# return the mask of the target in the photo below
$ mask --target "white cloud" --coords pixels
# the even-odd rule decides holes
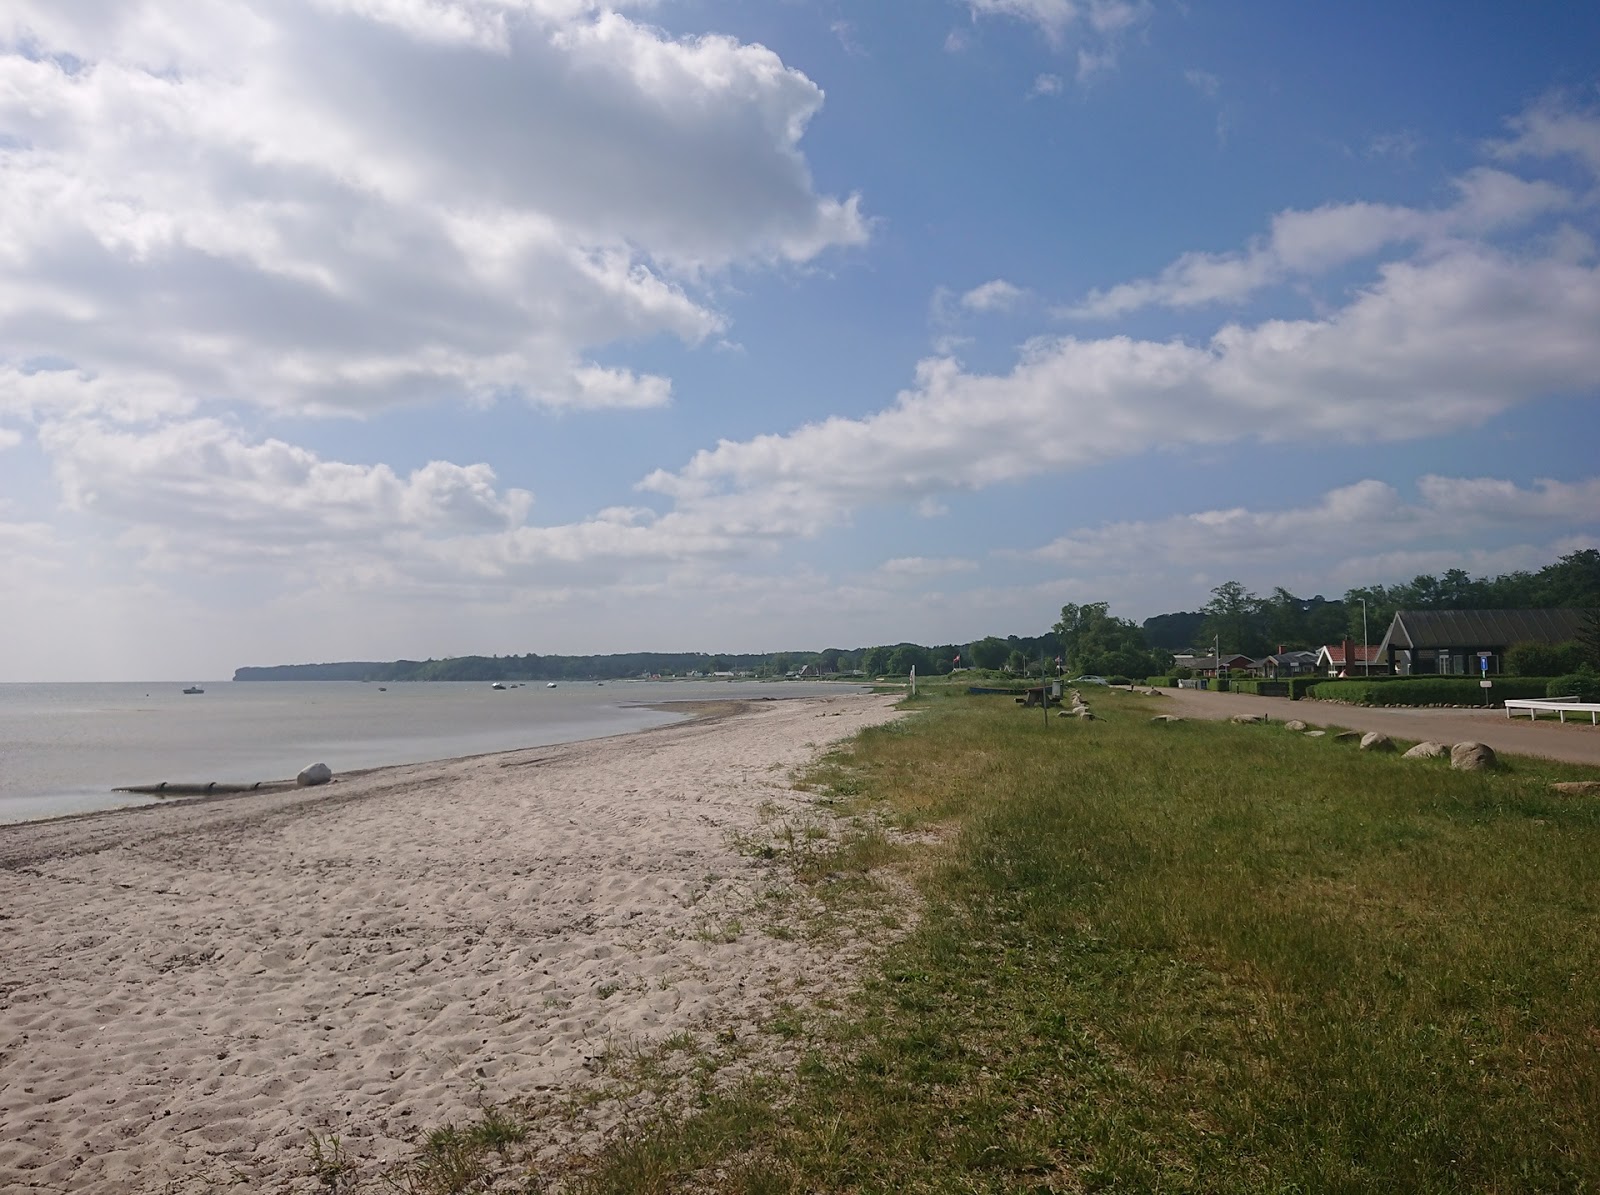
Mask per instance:
[[[1310,210],[1287,210],[1274,216],[1268,232],[1241,251],[1226,253],[1191,252],[1183,254],[1155,276],[1095,291],[1058,313],[1073,318],[1104,318],[1124,315],[1151,305],[1182,309],[1243,300],[1262,287],[1314,276],[1398,246],[1421,246],[1425,251],[1448,247],[1453,240],[1518,230],[1541,218],[1581,209],[1585,198],[1550,180],[1525,178],[1497,168],[1477,166],[1452,181],[1456,201],[1445,207],[1421,208],[1364,202],[1329,203]],[[1600,114],[1570,109],[1551,99],[1510,122],[1518,137],[1486,146],[1491,155],[1505,160],[1575,155],[1600,176]],[[1401,153],[1405,145],[1390,138],[1383,152]],[[1208,77],[1189,80],[1201,88]]]
[[[903,503],[1160,449],[1255,441],[1310,443],[1405,439],[1463,429],[1539,396],[1589,393],[1600,374],[1600,269],[1556,259],[1527,260],[1464,245],[1427,261],[1387,264],[1374,284],[1327,318],[1224,326],[1204,345],[1114,337],[1091,341],[1069,337],[1033,341],[1009,374],[972,374],[950,357],[921,362],[916,383],[887,408],[865,418],[830,418],[782,435],[765,435],[701,451],[677,472],[656,471],[640,484],[716,525],[724,518],[758,518],[771,527],[808,535],[866,504]]]
[[[22,442],[22,436],[20,432],[14,429],[0,427],[0,451],[17,446]]]
[[[668,379],[600,368],[589,355],[612,342],[666,335],[694,345],[723,332],[727,320],[697,291],[708,270],[807,262],[830,246],[861,244],[868,233],[855,198],[818,195],[798,145],[823,93],[769,50],[718,36],[674,40],[603,5],[571,0],[308,0],[263,6],[239,0],[197,0],[178,11],[155,0],[91,5],[15,0],[0,19],[0,124],[11,138],[0,152],[0,345],[11,362],[46,359],[93,383],[48,394],[76,409],[104,390],[123,396],[153,389],[167,410],[198,394],[297,410],[363,410],[390,403],[515,395],[543,406],[643,406],[668,400]],[[26,398],[0,393],[12,406],[43,401],[37,381]]]
[[[963,294],[960,299],[961,306],[970,311],[984,313],[1011,310],[1027,295],[1024,290],[1003,279],[996,279],[985,283]]]
[[[1189,69],[1184,72],[1184,78],[1196,91],[1208,98],[1215,98],[1220,88],[1220,78],[1212,73],[1197,69]]]
[[[294,558],[381,541],[396,534],[455,535],[521,524],[533,497],[523,490],[497,491],[493,471],[486,465],[459,466],[435,460],[402,478],[385,465],[363,466],[323,460],[311,452],[275,439],[251,443],[217,420],[200,419],[173,423],[148,431],[119,428],[94,421],[50,422],[41,426],[40,441],[50,455],[66,506],[132,528],[141,545],[158,557],[197,551],[216,563]]]
[[[1508,160],[1571,157],[1583,164],[1591,174],[1600,180],[1600,112],[1575,106],[1562,94],[1553,94],[1506,122],[1513,135],[1505,139],[1490,141],[1486,147],[1493,156]]]
[[[1148,18],[1148,5],[1117,0],[966,0],[974,16],[1008,16],[1036,25],[1051,41],[1058,41],[1075,25],[1084,24],[1098,34],[1109,36],[1119,34]]]
[[[1428,211],[1398,206],[1357,202],[1325,205],[1312,210],[1288,210],[1273,217],[1269,233],[1243,253],[1185,253],[1156,276],[1095,292],[1059,313],[1076,319],[1120,316],[1154,304],[1179,309],[1242,300],[1261,288],[1295,277],[1314,276],[1408,241],[1441,243],[1460,235],[1480,235],[1523,224],[1540,216],[1572,207],[1577,201],[1568,191],[1550,182],[1525,180],[1501,171],[1479,167],[1454,180],[1458,201],[1449,208]]]
[[[1408,129],[1375,135],[1369,140],[1365,152],[1367,157],[1375,159],[1389,158],[1404,162],[1411,162],[1422,146],[1422,138],[1415,132]]]
[[[1032,552],[1016,554],[1093,573],[1113,572],[1127,568],[1173,568],[1208,562],[1222,570],[1280,564],[1295,571],[1330,557],[1380,557],[1403,550],[1432,549],[1441,544],[1466,545],[1486,531],[1507,528],[1600,525],[1600,476],[1572,484],[1542,479],[1526,490],[1502,479],[1465,479],[1428,475],[1417,481],[1418,502],[1407,502],[1391,484],[1367,479],[1329,492],[1314,505],[1280,510],[1223,509],[1203,511],[1162,520],[1115,523],[1066,535]]]
[[[1152,16],[1150,4],[1125,0],[965,0],[973,19],[984,17],[1007,17],[1025,22],[1038,29],[1053,48],[1064,48],[1070,33],[1079,33],[1075,50],[1075,78],[1084,87],[1117,67],[1117,48],[1127,34]],[[1063,89],[1059,75],[1043,73],[1036,78],[1030,96],[1055,95]],[[947,39],[947,51],[964,48],[964,40],[954,45]]]
[[[901,557],[889,560],[880,566],[878,572],[887,578],[897,580],[921,580],[941,576],[976,571],[978,566],[974,561],[956,558]]]

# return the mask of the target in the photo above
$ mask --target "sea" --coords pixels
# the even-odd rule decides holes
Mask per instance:
[[[486,682],[197,682],[0,684],[0,824],[143,804],[161,799],[112,792],[120,786],[172,783],[239,783],[291,779],[307,764],[325,762],[335,773],[576,741],[641,730],[679,720],[683,715],[650,708],[648,703],[826,695],[864,690],[831,682],[671,681],[530,683],[497,691]],[[203,688],[203,694],[184,694],[185,687]]]

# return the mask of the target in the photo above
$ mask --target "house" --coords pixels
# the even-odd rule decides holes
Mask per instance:
[[[1318,653],[1307,650],[1287,650],[1281,645],[1277,652],[1255,662],[1252,671],[1259,669],[1259,675],[1273,679],[1309,675],[1317,670]]]
[[[1224,675],[1228,673],[1242,673],[1248,670],[1253,662],[1249,656],[1241,654],[1229,655],[1225,654],[1220,657],[1191,655],[1175,655],[1174,660],[1174,668],[1190,668],[1196,675],[1210,677],[1219,675],[1219,666]]]
[[[1316,655],[1314,671],[1330,676],[1350,676],[1380,674],[1389,674],[1392,670],[1387,663],[1380,644],[1356,644],[1347,639],[1338,644],[1327,644],[1320,647]]]
[[[1548,609],[1544,610],[1447,610],[1401,611],[1396,614],[1377,649],[1382,659],[1395,671],[1403,675],[1472,675],[1484,672],[1502,672],[1504,652],[1513,645],[1526,642],[1557,644],[1577,639],[1587,613],[1580,609]]]

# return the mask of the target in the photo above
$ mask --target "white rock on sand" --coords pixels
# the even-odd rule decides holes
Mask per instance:
[[[482,1102],[574,1088],[608,1046],[655,1043],[679,1031],[752,1033],[775,1001],[847,982],[865,946],[839,951],[763,934],[749,916],[753,893],[776,878],[729,841],[761,826],[763,803],[798,807],[785,777],[829,742],[896,716],[887,697],[756,703],[734,716],[593,742],[382,771],[346,780],[336,796],[300,791],[0,828],[0,905],[7,913],[0,984],[0,1190],[211,1192],[240,1179],[252,1190],[282,1190],[307,1167],[309,1132],[335,1132],[367,1178],[410,1153],[425,1130],[472,1117]]]

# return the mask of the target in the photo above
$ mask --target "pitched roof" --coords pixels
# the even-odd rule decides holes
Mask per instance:
[[[1519,642],[1560,643],[1577,638],[1586,613],[1579,609],[1546,609],[1542,610],[1408,610],[1397,612],[1380,647],[1402,649],[1453,647],[1469,649],[1506,647]]]
[[[1352,644],[1353,661],[1371,664],[1383,658],[1381,654],[1382,643],[1365,645]],[[1346,663],[1344,643],[1323,645],[1316,654],[1319,660],[1325,654],[1333,666],[1342,666]]]

